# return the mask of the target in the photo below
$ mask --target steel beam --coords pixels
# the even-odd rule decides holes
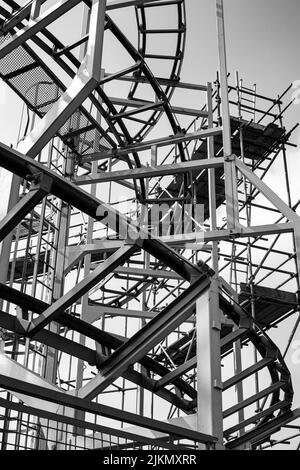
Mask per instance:
[[[12,36],[10,40],[4,42],[0,48],[0,59],[1,59],[21,45],[54,21],[76,6],[82,0],[62,0],[47,10],[41,15],[36,18],[29,20],[29,24],[22,29],[18,31]],[[27,15],[27,9],[23,9],[23,17],[26,11]]]
[[[114,350],[118,349],[128,339],[126,338],[114,335],[97,328],[92,325],[66,313],[62,312],[56,320],[62,325],[92,339],[98,343]],[[26,310],[30,310],[42,314],[50,305],[32,297],[8,286],[0,284],[0,290],[1,298]],[[161,364],[156,362],[146,355],[141,359],[140,363],[148,370],[154,371],[157,375],[164,376],[169,370]],[[180,379],[175,379],[174,384],[191,398],[195,398],[196,394],[195,389]],[[131,376],[130,380],[135,382],[140,379],[135,371],[130,371]],[[23,328],[18,330],[20,334],[26,335],[27,328]],[[148,381],[143,375],[143,381],[138,383],[147,385]],[[181,400],[181,406],[184,410],[185,406]],[[11,326],[11,318],[7,324]],[[3,322],[7,320],[3,316]],[[153,379],[153,391],[155,382]],[[128,369],[124,375],[129,373]],[[166,390],[162,390],[165,395]],[[14,328],[15,322],[12,325]],[[24,334],[23,329],[26,330]],[[134,379],[132,375],[134,372]],[[44,333],[43,330],[40,334]],[[177,401],[177,407],[179,402]],[[160,394],[159,390],[157,393]]]
[[[123,441],[119,440],[120,445],[118,445],[117,437],[111,436],[103,436],[103,439],[107,438],[102,447],[100,442],[102,437],[98,432],[90,436],[74,437],[74,441],[80,446],[80,439],[82,439],[82,445],[86,448],[91,449],[106,450],[110,449],[111,450],[117,449],[121,450],[122,442]],[[168,442],[169,436],[161,432],[150,430],[152,429],[143,429],[137,426],[130,426],[122,429],[130,435],[130,433],[140,435],[146,439],[152,439],[148,442],[155,442],[152,440],[156,439],[156,445],[160,445],[160,447],[166,447],[166,449],[186,449],[187,447],[180,445],[175,445],[175,443],[173,448]],[[171,424],[175,424],[183,428],[188,427],[193,430],[194,428],[195,415],[190,415],[177,418],[172,418],[165,421]],[[63,449],[64,444],[62,441],[61,448]],[[99,445],[97,445],[97,441],[99,438]],[[58,444],[58,450],[60,448]],[[127,447],[124,441],[125,446]]]
[[[81,157],[83,162],[89,162],[95,160],[120,157],[128,155],[129,153],[140,152],[151,149],[154,147],[159,148],[161,147],[175,145],[180,143],[194,141],[192,140],[204,139],[211,136],[216,136],[222,134],[222,127],[209,128],[211,129],[197,131],[193,133],[185,133],[187,134],[179,133],[171,136],[140,142],[142,143],[128,145],[121,148],[108,150],[107,152],[98,152],[87,155]]]
[[[96,183],[113,182],[130,179],[151,178],[159,176],[163,176],[184,173],[197,170],[198,171],[214,168],[222,167],[224,164],[224,158],[215,158],[213,159],[191,161],[158,166],[156,167],[147,167],[124,170],[120,170],[111,172],[96,173],[87,175],[74,177],[72,181],[78,185],[87,185]]]
[[[285,383],[280,381],[276,383],[275,383],[254,395],[231,407],[224,411],[223,415],[224,417],[225,418],[237,412],[241,409],[243,409],[250,405],[254,403],[258,400],[275,392],[279,390],[284,387]]]
[[[193,243],[200,242],[202,243],[218,241],[232,241],[239,238],[245,238],[252,237],[257,238],[266,235],[271,235],[281,233],[292,233],[295,227],[293,223],[282,223],[278,224],[272,224],[248,227],[241,226],[237,229],[227,230],[229,229],[211,230],[194,233],[194,232],[183,234],[160,237],[160,240],[170,246],[178,247],[179,246],[188,243]]]
[[[171,448],[171,445],[166,441],[170,438],[166,434],[148,429],[142,429],[135,426],[123,428],[122,429],[128,433],[132,433],[143,436],[144,438],[148,438],[152,440],[156,438],[157,446],[160,441],[161,447],[168,446],[165,448]],[[191,429],[195,429],[195,415],[187,415],[189,416],[184,416],[170,419],[166,420],[168,423],[177,425],[183,428],[187,427]],[[101,435],[97,433],[90,437],[85,435],[82,439],[86,443],[85,448],[99,449],[100,451],[100,446],[97,446],[97,439],[101,439]],[[104,450],[108,449],[109,447],[113,450],[110,446],[116,445],[116,449],[119,448],[117,440],[112,436],[106,440],[107,441],[101,449]],[[173,449],[187,449],[182,445],[176,445]],[[81,439],[77,437],[76,443]],[[62,442],[62,446],[64,445]]]
[[[20,200],[8,213],[0,223],[0,242],[23,220],[26,215],[34,209],[36,205],[40,203],[41,201],[49,192],[45,187],[32,188],[25,196],[23,196]],[[51,181],[50,184],[51,187]]]
[[[64,93],[54,104],[48,112],[35,127],[31,133],[20,143],[19,150],[34,159],[50,140],[73,113],[85,100],[98,85],[101,79],[101,66],[104,32],[105,14],[106,0],[92,0],[91,19],[89,33],[89,38],[86,55],[77,73],[68,89]]]
[[[32,0],[32,1],[26,4],[25,6],[21,7],[12,13],[9,18],[2,23],[0,27],[0,36],[4,36],[16,26],[21,23],[24,19],[28,19],[30,15],[31,9],[34,2],[34,0]],[[41,4],[46,2],[45,1],[47,0],[41,0]]]
[[[154,311],[141,310],[137,310],[125,308],[121,308],[109,306],[101,305],[89,305],[87,308],[87,314],[86,319],[89,323],[93,323],[97,321],[105,315],[113,317],[126,317],[144,319],[152,319],[159,313]],[[190,318],[185,322],[194,324],[196,319]]]
[[[244,380],[250,376],[251,375],[257,372],[267,366],[273,363],[276,358],[272,357],[266,357],[234,376],[224,382],[222,388],[224,391]]]
[[[119,267],[114,271],[118,274],[122,274],[136,276],[157,278],[173,280],[179,280],[183,279],[180,276],[173,272],[160,269],[148,268],[138,268],[128,267],[124,266],[126,267]]]
[[[28,330],[28,334],[32,337],[52,321],[63,311],[64,311],[85,294],[90,289],[102,280],[118,266],[124,262],[137,250],[135,244],[130,246],[125,246],[114,253],[68,292],[62,297],[55,302],[37,318],[32,321]]]
[[[273,434],[281,429],[281,427],[299,418],[300,418],[300,408],[280,414],[279,416],[265,423],[260,426],[256,427],[233,441],[226,444],[227,449],[233,449],[237,448],[245,443],[249,442],[253,444],[259,444],[260,441],[269,437]]]
[[[196,366],[197,362],[197,358],[195,355],[194,357],[188,360],[169,373],[165,375],[160,379],[157,382],[156,388],[157,390],[163,387],[168,384],[172,383],[175,379],[183,375]]]
[[[115,105],[138,108],[142,108],[146,105],[153,105],[154,107],[155,103],[154,102],[134,100],[135,99],[127,99],[115,97],[110,97],[110,101]],[[198,116],[207,117],[207,112],[200,109],[193,109],[174,106],[172,106],[172,112],[175,114],[179,114],[191,116]],[[158,106],[158,109],[164,110],[163,106],[162,104],[160,109]]]
[[[32,6],[35,0],[29,2],[24,6],[17,10],[12,14],[10,18],[3,23],[0,28],[0,34],[6,34],[17,25],[23,21],[29,18]],[[147,4],[159,1],[157,0],[108,0],[107,3],[106,10],[109,11],[127,7],[132,6],[137,6],[143,4]],[[47,0],[40,0],[41,5]]]
[[[218,37],[219,66],[220,72],[221,103],[222,113],[223,137],[224,168],[225,182],[225,197],[226,205],[227,225],[229,229],[236,228],[239,226],[239,211],[238,202],[237,179],[237,174],[235,166],[235,162],[232,156],[231,133],[231,126],[229,110],[228,83],[225,34],[224,15],[223,0],[216,0],[217,29]]]
[[[236,166],[239,170],[246,178],[250,182],[255,186],[257,190],[263,194],[268,200],[272,204],[280,211],[282,215],[286,217],[290,222],[296,223],[300,221],[299,215],[284,202],[270,187],[248,168],[239,158],[235,157]]]
[[[60,389],[55,385],[49,382],[42,377],[21,365],[4,354],[0,354],[0,373],[2,377],[7,377],[18,378],[19,382],[24,384],[29,391],[30,386],[37,386],[42,387],[45,392],[46,393],[52,390],[60,392]],[[46,403],[39,399],[32,396],[28,393],[22,393],[22,390],[15,390],[15,394],[18,399],[26,403],[30,406],[36,406],[45,410],[46,411],[57,412],[59,406],[54,403],[46,400]],[[0,384],[2,386],[1,379]]]
[[[290,405],[288,401],[281,401],[277,403],[276,404],[269,407],[263,411],[256,413],[252,416],[227,429],[224,433],[226,437],[240,430],[240,429],[255,423],[260,422],[263,418],[270,417],[276,411],[286,407]]]
[[[0,143],[0,166],[5,168],[24,178],[29,179],[33,176],[40,173],[50,176],[53,181],[51,189],[51,193],[76,208],[97,220],[106,222],[110,228],[115,229],[115,221],[118,221],[119,226],[122,233],[128,233],[128,229],[131,225],[136,226],[134,222],[97,198],[87,193],[38,162],[7,146]],[[141,247],[160,260],[186,280],[190,281],[193,276],[198,276],[205,272],[208,276],[208,271],[194,265],[185,258],[176,252],[146,231],[142,229],[140,231],[142,239],[140,243]],[[103,215],[99,215],[100,210]]]
[[[236,157],[236,166],[240,171],[269,201],[281,212],[283,216],[287,218],[289,221],[294,223],[294,235],[296,250],[296,256],[298,269],[298,273],[300,273],[300,216],[292,209],[272,190],[256,175],[240,160]]]
[[[139,360],[163,339],[167,337],[169,333],[173,331],[191,315],[191,310],[197,298],[208,289],[210,282],[207,278],[201,278],[196,281],[172,303],[157,315],[139,331],[134,335],[107,359],[99,369],[99,374],[87,384],[82,389],[78,391],[78,396],[91,399],[98,395],[102,391],[110,385],[125,369]]]
[[[126,422],[132,424],[162,432],[178,439],[190,439],[194,441],[212,444],[216,441],[215,437],[210,435],[184,428],[157,420],[152,419],[138,415],[115,408],[109,406],[103,405],[51,389],[47,389],[43,387],[11,377],[7,375],[0,374],[0,384],[3,388],[51,403],[56,403],[60,405],[88,412],[97,416],[102,416],[113,420]]]
[[[62,423],[81,429],[87,429],[93,431],[93,436],[90,438],[87,436],[83,436],[84,444],[80,444],[80,436],[75,436],[76,444],[74,442],[74,448],[79,447],[83,447],[88,448],[89,439],[92,444],[91,449],[99,448],[103,449],[101,445],[97,446],[97,441],[106,440],[106,442],[111,441],[113,447],[115,440],[116,446],[123,438],[125,442],[132,441],[133,443],[156,446],[160,439],[162,439],[162,447],[169,449],[182,449],[183,447],[170,444],[164,440],[169,437],[163,434],[162,438],[159,435],[152,438],[139,433],[135,434],[132,430],[128,431],[124,429],[117,428],[113,428],[77,418],[70,417],[60,413],[54,413],[43,409],[6,400],[0,397],[0,406],[9,409],[26,414],[32,415],[44,420],[50,420],[56,423]],[[54,450],[65,450],[69,443],[70,442],[53,444]],[[97,436],[94,433],[98,433],[99,437],[97,440]]]
[[[35,341],[77,358],[87,363],[92,366],[97,366],[100,364],[100,359],[97,352],[84,345],[71,340],[65,337],[45,329],[35,334]],[[156,394],[162,398],[180,409],[187,411],[189,403],[168,390],[164,389],[156,390],[155,384],[155,380],[134,370],[128,369],[123,372],[122,376],[127,380],[138,385],[142,386],[146,389]],[[16,316],[11,315],[4,312],[0,311],[0,327],[4,328],[9,331],[15,332],[16,334],[20,334],[20,326]],[[29,322],[22,320],[22,326],[29,326]],[[25,337],[29,337],[27,333],[21,332]],[[103,362],[107,357],[103,355],[101,359]],[[47,384],[51,382],[46,379]]]
[[[128,7],[131,6],[137,6],[148,5],[152,3],[160,4],[158,3],[162,0],[108,0],[107,7],[107,11],[111,10]],[[180,3],[183,1],[181,0],[176,0],[172,2],[175,3]]]
[[[211,287],[196,301],[196,330],[197,354],[197,429],[202,432],[212,432],[218,439],[218,447],[222,449],[223,441],[222,393],[221,370],[221,344],[220,340],[221,324],[221,311],[219,307],[219,287],[218,280],[213,278],[211,282]]]
[[[78,358],[93,366],[97,365],[96,352],[90,348],[89,348],[67,338],[51,331],[45,329],[35,334],[35,341],[63,352],[64,353]],[[22,336],[29,337],[26,332],[21,331],[18,318],[0,310],[0,327],[4,328],[17,334]],[[30,322],[28,321],[22,320],[22,327],[26,325],[29,327]]]
[[[175,88],[179,88],[195,90],[200,91],[207,91],[207,87],[205,85],[201,85],[183,82],[170,79],[165,79],[156,77],[156,80],[160,85],[171,86]],[[124,75],[123,74],[116,77],[117,80],[133,82],[142,83],[149,83],[148,79],[144,76]],[[111,77],[114,77],[115,74],[105,73],[105,80],[110,80]]]

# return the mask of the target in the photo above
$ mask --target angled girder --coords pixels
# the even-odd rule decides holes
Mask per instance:
[[[8,41],[4,42],[0,48],[0,59],[11,52],[26,41],[49,25],[58,18],[76,6],[82,0],[61,0],[42,14],[36,18],[29,20],[28,25],[14,34]],[[27,16],[27,8],[23,8],[22,17],[26,13]]]
[[[206,277],[199,278],[179,296],[171,304],[158,314],[148,323],[112,354],[99,368],[99,374],[78,391],[78,396],[91,399],[96,396],[113,382],[125,369],[139,360],[163,339],[167,337],[169,333],[173,331],[191,315],[191,310],[195,303],[196,299],[200,297],[203,292],[207,290],[210,284],[210,280]]]
[[[186,373],[197,365],[197,360],[196,356],[194,356],[175,369],[170,372],[162,377],[161,379],[157,381],[156,385],[156,389],[158,390],[166,385],[171,383],[177,378],[181,376]]]
[[[7,146],[0,143],[0,166],[5,168],[23,178],[28,179],[37,174],[44,174],[50,176],[52,180],[51,193],[95,219],[107,223],[109,227],[111,223],[117,221],[122,233],[127,233],[132,223],[135,228],[134,222],[129,219],[97,198],[84,191],[38,162]],[[210,270],[204,265],[201,268],[193,264],[146,231],[141,229],[139,232],[142,238],[139,242],[140,246],[171,268],[185,279],[191,281],[192,277],[201,275],[203,273],[209,276]],[[113,223],[110,228],[115,229],[115,223]]]
[[[126,339],[109,333],[94,326],[82,320],[64,312],[61,312],[56,321],[62,325],[96,341],[98,343],[105,346],[110,349],[115,350],[122,346]],[[0,297],[5,300],[21,307],[21,309],[33,311],[40,314],[44,312],[49,306],[49,304],[34,298],[13,288],[0,283]],[[161,364],[155,361],[146,355],[139,362],[148,370],[150,370],[161,376],[163,376],[168,373],[168,369]],[[190,398],[195,398],[196,392],[194,388],[179,378],[173,382],[182,392],[187,394]],[[13,329],[20,328],[18,323],[10,318],[2,317],[2,323]],[[26,331],[21,327],[20,334],[26,335]],[[42,335],[46,332],[42,330],[38,335]],[[63,348],[69,348],[67,343]],[[90,355],[90,351],[85,351],[85,353]],[[47,341],[53,340],[48,336]]]
[[[101,305],[89,305],[88,308],[87,316],[92,319],[91,323],[100,319],[103,315],[123,317],[128,317],[144,319],[150,319],[154,318],[158,313],[154,311],[138,310],[123,308]],[[193,323],[196,321],[193,319],[188,319],[187,322]]]
[[[46,329],[36,333],[34,339],[40,343],[82,360],[93,366],[98,366],[100,362],[105,360],[107,358],[102,353],[100,357],[97,351]],[[156,394],[165,400],[182,410],[189,412],[190,406],[190,402],[165,389],[156,390],[156,381],[146,375],[129,368],[123,372],[122,377]],[[4,328],[28,339],[29,335],[28,330],[30,322],[28,321],[22,320],[22,326],[26,331],[21,330],[19,322],[17,317],[2,311],[0,311],[0,327]]]
[[[151,429],[166,433],[178,439],[189,439],[197,442],[212,443],[216,441],[215,437],[189,429],[170,424],[159,420],[152,419],[128,412],[115,408],[97,403],[54,390],[45,388],[31,383],[27,383],[23,381],[6,375],[0,374],[0,385],[6,389],[53,403],[57,403],[64,406],[69,407],[97,415],[109,418],[113,420],[126,422],[132,424]]]
[[[195,274],[195,276],[199,275],[199,273],[197,273],[197,269],[193,270],[192,268],[187,265],[182,269],[182,268],[180,268],[180,261],[177,265],[177,269],[180,269],[181,269],[181,273],[185,273],[186,274],[185,278],[189,280],[191,280]],[[144,247],[147,247],[147,243],[149,245],[148,248],[150,253],[154,254],[156,250],[157,244],[151,240],[150,245],[149,244],[149,240],[147,239],[148,240],[144,243]],[[239,236],[239,232],[240,226],[239,228],[238,224],[233,223],[233,225],[237,225],[237,226],[232,232],[228,231],[229,233],[228,239],[230,240],[236,236]],[[234,165],[232,162],[233,162],[232,157],[228,151],[228,160],[225,160],[225,165],[227,168],[232,167],[233,169]],[[289,227],[292,226],[292,230],[294,230],[294,224],[285,224],[285,226],[282,225],[281,230],[282,233],[289,232],[291,231]],[[271,232],[273,229],[275,234],[275,228],[273,228],[270,226],[267,227],[265,226],[261,228],[261,234],[266,233],[273,233]],[[229,180],[231,180],[231,184],[232,183],[236,175],[235,175],[233,171],[232,171],[230,175],[228,171],[227,170],[227,175]],[[159,259],[169,259],[164,250],[163,249],[161,253],[162,257]],[[125,3],[131,3],[132,5],[132,2],[116,2],[122,5],[120,6],[126,6]],[[157,4],[170,4],[175,2],[157,2]],[[146,31],[145,25],[143,23],[141,26],[141,30]],[[298,234],[296,234],[297,240],[298,238],[298,244],[300,239],[299,236],[300,233],[298,228]],[[174,57],[179,57],[178,51],[177,51],[175,52],[174,53]],[[121,117],[126,117],[126,111],[124,116],[124,109],[123,112],[123,114],[121,109]],[[232,191],[231,191],[234,195],[234,188],[232,184]],[[217,1],[217,4],[221,5],[221,1]],[[210,234],[213,238],[216,234]],[[246,231],[243,235],[243,236],[247,236]],[[226,117],[225,115],[224,121],[226,122]],[[158,249],[160,247],[161,249],[161,245],[158,245]],[[120,119],[120,115],[116,117]],[[138,6],[136,2],[134,4]],[[299,253],[298,255],[298,261],[299,259]],[[266,414],[266,417],[268,417],[268,414]],[[161,98],[157,96],[157,98],[159,98],[160,99]],[[222,13],[222,11],[220,12],[218,13]],[[223,83],[224,85],[224,81],[223,79]],[[232,203],[232,201],[229,202]],[[262,231],[265,230],[265,232]],[[270,232],[267,231],[270,230]],[[178,4],[180,3],[179,1]],[[126,109],[126,104],[125,107]],[[128,112],[127,115],[128,117]],[[298,227],[299,229],[299,224]],[[178,262],[178,257],[177,260]],[[42,333],[44,332],[39,332]]]
[[[294,238],[295,244],[297,265],[299,274],[300,270],[300,216],[291,208],[263,181],[255,174],[239,159],[235,156],[235,162],[236,166],[241,173],[269,200],[282,214],[285,217],[294,224]]]
[[[259,445],[260,442],[265,440],[269,438],[272,434],[280,430],[282,426],[283,426],[299,418],[300,418],[300,408],[296,408],[298,409],[288,411],[280,414],[276,417],[269,421],[247,432],[240,436],[236,439],[227,443],[226,446],[229,449],[233,449],[237,448],[245,443],[249,443],[249,442],[253,445]]]
[[[132,430],[128,431],[118,428],[110,428],[110,427],[73,417],[70,417],[60,413],[54,413],[41,408],[24,405],[24,404],[6,400],[0,397],[0,406],[8,409],[38,417],[39,419],[50,420],[56,423],[63,423],[79,429],[86,429],[90,430],[94,433],[98,433],[99,437],[97,440],[97,434],[91,437],[92,445],[92,449],[97,448],[97,443],[99,439],[99,449],[102,449],[101,442],[102,438],[106,443],[109,439],[112,443],[112,448],[114,440],[114,436],[117,445],[120,441],[123,438],[125,442],[135,442],[138,444],[142,444],[156,446],[160,439],[156,436],[152,438],[144,435],[142,433],[136,434]],[[162,447],[169,449],[183,449],[184,447],[166,442],[165,434],[162,440]],[[53,446],[52,448],[59,450],[65,449],[65,445],[58,444]],[[87,436],[83,436],[85,448],[88,445],[89,437]],[[82,437],[80,436],[75,436],[76,442]]]
[[[24,6],[14,12],[8,20],[4,22],[0,29],[0,33],[6,34],[13,28],[24,20],[29,19],[30,14],[32,6],[35,1],[36,0],[32,0]],[[158,0],[108,0],[107,3],[106,10],[109,11],[122,8],[155,2]],[[41,5],[47,0],[39,0]],[[66,0],[64,3],[68,3]],[[69,8],[73,8],[72,6]]]
[[[96,268],[87,276],[62,297],[56,301],[37,318],[30,323],[28,333],[30,337],[34,337],[36,333],[40,331],[48,324],[52,321],[63,311],[64,311],[85,294],[90,289],[102,280],[118,266],[124,263],[137,249],[136,245],[131,245],[129,246],[125,246],[121,248],[114,253]]]
[[[146,104],[151,107],[157,107],[163,110],[163,104],[157,104],[152,102],[148,102],[130,99],[124,99],[115,97],[111,97],[111,102],[115,105],[121,105],[126,107],[130,107],[137,108],[139,111],[136,112],[142,112],[147,110],[145,107]],[[202,117],[207,117],[207,112],[199,109],[184,108],[175,106],[172,106],[172,112],[175,114],[179,114],[191,116]]]
[[[8,33],[14,28],[22,22],[23,20],[28,19],[31,11],[32,6],[35,0],[31,0],[33,1],[27,3],[26,5],[21,7],[13,12],[9,18],[5,21],[3,23],[0,27],[0,36],[4,35]],[[47,0],[40,0],[40,5],[42,5]]]
[[[214,241],[231,241],[240,238],[246,238],[251,237],[255,238],[259,236],[270,235],[281,233],[290,233],[294,231],[294,224],[288,222],[286,223],[278,223],[248,227],[241,226],[236,229],[226,229],[202,231],[200,241],[203,243]],[[186,243],[196,243],[199,239],[199,232],[190,232],[192,233],[177,234],[170,236],[163,236],[159,239],[170,246],[178,247]]]
[[[40,203],[43,198],[49,193],[51,187],[52,181],[49,177],[47,182],[47,176],[37,187],[33,186],[30,191],[23,196],[20,200],[8,213],[0,222],[0,242],[21,222],[26,215],[34,209],[36,205]]]
[[[70,86],[56,102],[26,138],[20,143],[19,149],[29,156],[33,158],[39,153],[67,120],[76,110],[99,84],[101,77],[101,65],[104,30],[106,0],[92,0],[90,28],[86,54],[82,63]],[[66,4],[77,0],[67,0]]]
[[[238,169],[247,179],[250,182],[268,199],[271,204],[272,204],[291,222],[297,223],[300,219],[299,215],[284,202],[273,190],[252,171],[242,162],[239,158],[235,157],[235,163]]]
[[[265,411],[258,412],[254,415],[247,419],[241,422],[236,425],[232,426],[224,431],[224,435],[227,437],[241,429],[244,428],[249,425],[260,421],[264,418],[269,416],[276,411],[286,407],[290,405],[288,401],[279,401],[279,402],[264,410]]]

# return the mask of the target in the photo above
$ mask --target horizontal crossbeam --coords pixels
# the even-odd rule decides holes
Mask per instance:
[[[110,101],[115,105],[125,106],[138,108],[142,108],[146,105],[152,105],[156,104],[154,102],[144,101],[133,100],[114,97],[110,97]],[[187,116],[207,117],[208,115],[207,111],[206,111],[199,109],[193,109],[174,106],[172,106],[172,111],[174,114],[189,115]],[[163,106],[160,106],[162,107],[157,109],[159,109],[163,110]]]
[[[217,442],[215,437],[186,428],[181,427],[157,420],[152,419],[138,415],[115,408],[90,401],[61,392],[55,390],[47,389],[43,387],[22,381],[15,378],[0,374],[0,384],[3,388],[41,399],[47,402],[57,403],[64,406],[73,408],[93,414],[97,416],[102,416],[113,420],[126,422],[132,424],[162,432],[180,439],[190,439],[197,442],[210,443]]]
[[[73,180],[77,185],[85,185],[93,183],[108,182],[130,179],[150,178],[158,176],[163,176],[183,173],[196,170],[200,171],[205,169],[222,167],[224,163],[224,158],[219,158],[200,160],[191,161],[153,167],[146,167],[140,168],[99,173],[75,177]]]
[[[101,159],[110,158],[120,157],[128,155],[130,153],[143,151],[148,150],[154,147],[158,148],[166,146],[176,145],[180,143],[187,142],[195,140],[204,139],[208,137],[216,136],[222,134],[222,127],[217,127],[209,129],[197,131],[193,133],[185,133],[187,134],[180,133],[170,136],[141,142],[141,143],[130,145],[117,149],[108,150],[107,152],[97,152],[86,156],[82,156],[82,162],[88,162]]]
[[[56,349],[64,353],[78,358],[92,366],[99,366],[99,356],[97,352],[88,347],[46,329],[43,330],[35,334],[35,340],[43,344]],[[155,390],[155,380],[148,377],[148,375],[135,371],[129,368],[123,372],[122,377],[156,394],[162,398],[180,409],[187,410],[189,403],[175,394],[165,389]],[[4,328],[15,333],[20,334],[20,326],[17,317],[2,311],[0,311],[0,327]],[[26,331],[21,331],[22,336],[29,337]],[[22,320],[22,326],[29,325],[29,322]],[[103,355],[101,359],[103,360],[107,357]]]

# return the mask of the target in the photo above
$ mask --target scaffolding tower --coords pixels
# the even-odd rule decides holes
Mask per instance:
[[[300,219],[292,199],[287,154],[296,126],[286,129],[284,119],[289,106],[290,85],[280,96],[269,97],[259,94],[256,85],[249,88],[237,74],[233,82],[227,74],[223,0],[216,0],[219,71],[213,81],[201,85],[181,82],[180,76],[185,50],[187,24],[184,0],[68,0],[54,4],[48,0],[15,1],[0,0],[0,77],[24,102],[16,148],[0,144],[0,183],[8,192],[1,204],[7,214],[0,222],[0,389],[1,449],[99,449],[263,449],[290,442],[296,449],[299,445],[300,409],[293,405],[293,384],[286,357],[299,326]],[[287,197],[282,199],[267,181],[275,165],[279,165]],[[283,332],[287,322],[293,326],[283,351],[272,338],[274,328]],[[117,20],[125,13],[134,31],[121,31]],[[106,70],[105,57],[116,54],[116,72]],[[194,109],[179,104],[188,92],[193,94]]]

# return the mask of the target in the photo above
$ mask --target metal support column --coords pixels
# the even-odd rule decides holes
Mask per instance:
[[[236,228],[239,224],[239,210],[238,203],[237,180],[237,174],[234,159],[232,155],[231,134],[231,128],[229,108],[228,86],[227,73],[226,52],[224,19],[223,0],[216,0],[217,16],[218,49],[219,55],[220,80],[222,117],[223,135],[224,168],[225,180],[226,211],[227,213],[227,225],[229,229]]]
[[[13,209],[18,202],[19,196],[19,190],[20,186],[21,178],[1,168],[0,171],[0,182],[1,188],[6,188],[5,192],[4,194],[0,193],[1,197],[1,212],[4,216],[9,213],[9,211]],[[8,270],[12,239],[13,239],[13,233],[10,233],[2,242],[0,245],[0,257],[1,261],[0,274],[0,283],[6,283],[7,279]],[[0,305],[2,309],[2,301],[0,301]]]
[[[208,432],[218,438],[216,449],[222,449],[223,437],[222,395],[221,365],[220,344],[221,316],[219,306],[219,286],[217,278],[212,278],[210,289],[203,293],[196,303],[196,320],[197,342],[197,431],[201,432]]]
[[[197,427],[198,431],[209,430],[212,434],[218,438],[218,442],[217,447],[221,447],[223,437],[221,364],[220,347],[221,314],[219,306],[219,282],[217,277],[218,273],[218,242],[214,240],[213,244],[212,257],[213,267],[215,274],[211,281],[210,289],[203,293],[196,303],[197,358]],[[215,170],[211,168],[208,170],[209,186],[210,216],[210,229],[215,231],[217,227],[216,210]],[[209,128],[213,125],[212,116],[212,93],[211,84],[207,83],[207,90],[208,124]],[[214,146],[213,137],[209,137],[208,142],[208,158],[214,158]]]

